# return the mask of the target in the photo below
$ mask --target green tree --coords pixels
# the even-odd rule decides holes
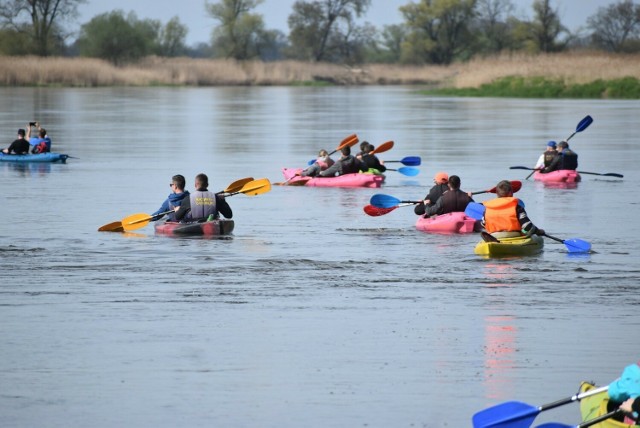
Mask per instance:
[[[543,52],[553,52],[562,50],[565,46],[559,42],[558,38],[561,33],[566,32],[566,28],[561,24],[557,10],[554,10],[551,6],[551,0],[535,0],[533,4],[534,14],[534,19],[530,27],[531,37],[538,51]]]
[[[291,44],[290,57],[318,61],[352,61],[361,56],[367,44],[372,43],[371,27],[358,27],[354,20],[363,15],[371,4],[371,0],[325,0],[307,1],[297,0],[293,6],[293,11],[288,20],[290,31],[289,39]]]
[[[161,28],[158,37],[158,55],[162,56],[173,57],[184,54],[186,51],[185,41],[188,30],[186,26],[182,24],[177,16],[171,18],[165,26]]]
[[[405,19],[408,34],[402,46],[401,58],[402,62],[419,64],[423,63],[448,64],[457,58],[463,58],[469,55],[469,47],[473,41],[470,29],[475,13],[476,0],[422,0],[417,3],[411,3],[399,8]]]
[[[512,22],[512,15],[514,7],[510,0],[478,0],[476,8],[477,13],[475,21],[474,30],[478,35],[478,48],[481,52],[490,53],[495,53],[514,47],[514,39]]]
[[[212,39],[212,46],[217,56],[244,60],[253,58],[259,55],[259,47],[265,32],[262,15],[249,13],[264,0],[222,0],[217,3],[211,3],[205,2],[205,7],[210,16],[220,22],[219,26],[214,29]]]
[[[78,40],[79,51],[81,56],[96,57],[104,59],[118,65],[133,61],[153,53],[156,45],[159,25],[158,21],[139,21],[134,12],[129,13],[126,17],[121,9],[96,16],[81,27],[80,36]]]
[[[64,22],[77,17],[77,6],[87,0],[5,0],[0,2],[0,25],[5,29],[9,28],[17,32],[27,34],[33,41],[33,52],[42,56],[47,56],[61,49],[64,39],[67,35],[61,30]]]
[[[609,51],[617,52],[637,50],[640,33],[640,5],[636,5],[630,0],[624,0],[606,7],[599,8],[598,12],[587,20],[588,26],[592,31],[591,38],[594,44]]]

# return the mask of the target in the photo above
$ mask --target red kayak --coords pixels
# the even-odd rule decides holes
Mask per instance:
[[[454,212],[426,218],[420,216],[415,225],[417,229],[425,232],[446,233],[470,233],[480,230],[480,221],[468,216],[463,212]]]
[[[234,228],[234,221],[230,219],[219,219],[215,220],[202,222],[183,223],[177,222],[158,222],[154,225],[156,234],[175,236],[221,236],[231,234]]]
[[[576,183],[581,181],[581,176],[577,171],[573,170],[557,170],[547,173],[541,173],[538,171],[535,172],[533,176],[534,180],[543,182],[552,183]]]
[[[282,171],[287,183],[287,184],[308,186],[313,187],[353,187],[380,188],[385,178],[383,175],[379,175],[367,173],[359,173],[347,174],[335,177],[307,177],[295,176],[295,174],[303,171],[299,168],[283,168]]]

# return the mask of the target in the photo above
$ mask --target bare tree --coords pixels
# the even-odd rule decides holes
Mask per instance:
[[[566,28],[560,22],[558,11],[552,8],[550,0],[535,0],[533,6],[535,17],[531,27],[533,39],[541,52],[551,52],[560,50],[562,47],[558,42],[558,37],[562,32],[566,32]]]
[[[477,29],[482,36],[482,49],[487,52],[499,52],[509,47],[513,44],[513,38],[509,24],[509,20],[514,10],[514,6],[511,0],[478,0],[476,6],[477,13],[476,20]]]
[[[52,40],[56,37],[63,37],[61,21],[77,18],[77,6],[86,2],[86,0],[5,0],[0,2],[0,21],[3,25],[21,32],[27,31],[34,42],[36,54],[43,56],[51,55]]]
[[[617,3],[604,7],[600,8],[596,14],[587,19],[588,27],[593,31],[591,38],[595,44],[607,50],[618,52],[623,51],[631,38],[638,38],[640,35],[640,5],[636,5],[630,0],[624,0]]]

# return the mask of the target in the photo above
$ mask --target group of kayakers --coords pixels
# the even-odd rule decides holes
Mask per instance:
[[[324,149],[320,150],[318,157],[310,166],[299,173],[300,176],[307,177],[332,177],[361,172],[367,172],[382,173],[387,169],[374,153],[375,146],[364,140],[360,145],[360,152],[352,156],[350,145],[340,148],[341,156],[335,163],[331,158],[329,153]]]
[[[38,122],[29,122],[26,127],[26,131],[22,128],[18,129],[17,138],[6,148],[2,150],[3,154],[10,154],[22,155],[29,154],[30,149],[32,154],[46,153],[51,151],[51,140],[44,128],[42,128]],[[37,128],[37,136],[31,137],[32,128]]]
[[[549,141],[547,144],[546,149],[540,156],[534,167],[534,169],[544,174],[559,170],[576,170],[578,167],[578,157],[577,153],[570,149],[566,140],[563,140],[558,143],[554,141]]]
[[[170,184],[172,191],[158,210],[151,215],[152,221],[156,221],[162,218],[166,215],[168,221],[185,222],[193,222],[205,220],[209,221],[219,218],[220,214],[229,219],[233,216],[232,209],[228,204],[223,194],[216,194],[208,190],[208,178],[206,174],[201,173],[195,176],[194,192],[190,193],[186,188],[186,181],[183,175],[174,175]]]

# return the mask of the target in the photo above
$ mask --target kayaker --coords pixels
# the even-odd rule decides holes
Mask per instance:
[[[321,172],[332,166],[335,162],[330,158],[328,151],[322,148],[319,152],[318,157],[313,164],[301,172],[300,175],[303,176],[315,177]]]
[[[44,128],[42,128],[38,122],[32,122],[28,124],[26,135],[26,139],[33,148],[30,152],[34,154],[42,153],[46,153],[51,151],[51,146],[52,142]],[[31,137],[31,129],[32,125],[36,127],[38,131],[38,137]]]
[[[640,362],[625,366],[620,377],[609,385],[608,392],[611,401],[621,403],[620,408],[630,413],[635,411],[634,419],[637,419],[640,412]],[[633,421],[625,421],[625,423],[633,424]]]
[[[358,159],[366,166],[369,171],[374,170],[381,173],[387,170],[386,168],[376,155],[372,153],[375,148],[372,144],[368,143],[363,147],[361,154],[355,157]]]
[[[170,185],[172,191],[157,211],[151,214],[152,218],[152,221],[157,221],[165,216],[160,213],[165,213],[174,209],[182,204],[183,200],[188,199],[189,195],[189,192],[185,190],[186,181],[184,176],[179,174],[173,176]],[[171,213],[167,214],[167,221],[175,221],[175,213]]]
[[[319,177],[332,177],[361,172],[366,172],[368,168],[359,160],[351,154],[350,146],[346,146],[341,149],[342,155],[340,159],[327,169],[319,173]]]
[[[533,169],[539,170],[550,165],[557,153],[557,148],[556,150],[557,145],[555,141],[549,141],[547,144],[546,149],[540,156]]]
[[[201,173],[195,177],[195,191],[191,193],[189,198],[185,198],[180,207],[174,208],[176,221],[189,222],[218,219],[220,212],[225,218],[232,219],[233,212],[222,194],[218,194],[208,191],[208,178],[205,174]]]
[[[629,418],[633,420],[625,420],[625,423],[637,425],[640,420],[640,396],[636,397],[630,398],[624,402],[620,405],[620,409],[621,409],[631,415]]]
[[[578,155],[573,151],[569,148],[568,143],[564,140],[557,144],[557,152],[554,158],[549,165],[540,171],[542,173],[547,173],[558,170],[576,170],[578,167]]]
[[[414,210],[415,214],[420,215],[424,215],[426,208],[434,205],[437,201],[445,192],[449,190],[448,183],[449,177],[446,172],[437,172],[434,177],[434,186],[431,187],[428,194],[424,199],[422,204],[417,204]]]
[[[536,227],[529,218],[524,208],[523,202],[513,196],[512,187],[510,181],[504,180],[497,183],[496,190],[497,197],[491,200],[483,202],[485,208],[485,212],[482,220],[482,224],[488,233],[503,232],[517,232],[523,235],[529,236],[536,234],[541,236],[545,234],[544,230]]]
[[[19,155],[24,154],[28,154],[30,148],[29,143],[25,138],[25,129],[19,129],[17,134],[18,138],[11,143],[8,148],[3,149],[1,153],[8,154],[17,154]]]
[[[469,202],[474,202],[470,195],[460,190],[461,180],[457,175],[451,175],[448,179],[448,189],[431,207],[425,207],[425,211],[424,218],[435,215],[439,215],[454,212],[464,212]]]

